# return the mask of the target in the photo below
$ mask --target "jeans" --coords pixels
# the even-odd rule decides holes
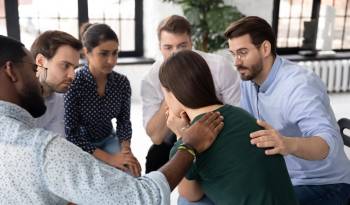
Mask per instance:
[[[98,142],[91,143],[100,149],[110,154],[115,154],[119,152],[120,152],[121,149],[119,139],[115,134],[113,131],[113,133],[104,139]]]
[[[346,205],[350,204],[350,184],[346,184],[342,183],[340,184],[318,185],[302,185],[294,186],[294,191],[296,195],[299,200],[300,205]]]
[[[190,202],[186,199],[183,197],[179,196],[177,205],[214,205],[214,204],[208,197],[204,196],[198,201],[194,202]]]

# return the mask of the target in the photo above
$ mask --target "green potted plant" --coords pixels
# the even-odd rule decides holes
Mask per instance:
[[[236,7],[227,5],[224,4],[223,0],[163,0],[163,2],[172,2],[180,5],[186,17],[192,25],[192,37],[193,43],[195,48],[207,52],[211,52],[216,51],[225,47],[226,40],[223,34],[226,28],[229,24],[243,16]]]

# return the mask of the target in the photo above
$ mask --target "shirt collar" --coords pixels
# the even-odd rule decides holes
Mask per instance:
[[[88,66],[89,65],[85,64],[82,69],[83,69],[83,72],[86,77],[90,80],[92,81],[90,82],[94,82],[94,85],[97,86],[96,83],[96,79],[95,81],[94,77],[90,71]],[[113,82],[113,76],[114,78],[113,72],[113,71],[107,75],[107,80]]]
[[[264,92],[268,89],[275,79],[280,67],[282,63],[282,58],[277,55],[275,59],[271,69],[266,80],[260,85],[259,90],[260,92]],[[256,84],[253,81],[251,82],[254,84]]]
[[[7,116],[15,119],[31,127],[34,127],[35,125],[35,121],[31,114],[23,108],[13,103],[8,102],[0,100],[0,115],[5,116]]]

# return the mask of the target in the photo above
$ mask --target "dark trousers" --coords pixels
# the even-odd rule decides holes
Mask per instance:
[[[166,163],[169,161],[169,155],[170,151],[174,144],[177,140],[175,135],[173,134],[166,137],[166,138],[162,144],[158,145],[152,145],[149,150],[146,157],[146,168],[145,172],[148,173],[152,171],[156,171]]]
[[[299,201],[300,205],[349,205],[350,203],[350,186],[349,184],[345,184],[340,184],[318,185],[304,185],[294,186],[294,190]]]

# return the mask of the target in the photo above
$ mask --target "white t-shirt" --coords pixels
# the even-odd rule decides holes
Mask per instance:
[[[194,50],[194,51],[202,56],[206,61],[209,66],[213,79],[217,96],[223,103],[238,106],[240,101],[240,79],[238,73],[234,69],[234,68],[224,57],[214,54],[205,53],[200,51]],[[161,90],[161,86],[158,75],[160,67],[163,62],[163,58],[155,62],[152,66],[151,70],[144,78],[141,83],[141,94],[143,106],[143,124],[145,128],[147,124],[152,117],[159,109],[162,102],[164,98],[163,94]]]
[[[36,121],[35,123],[37,127],[57,133],[62,134],[60,135],[65,136],[64,115],[64,99],[63,94],[59,93],[53,93],[53,94],[46,98],[45,99],[45,104],[47,108],[45,113],[44,115],[40,117],[35,119]]]

